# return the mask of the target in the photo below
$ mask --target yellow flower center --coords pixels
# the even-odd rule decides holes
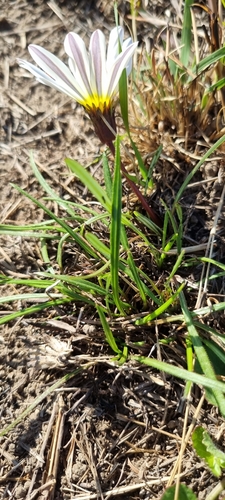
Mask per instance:
[[[92,94],[94,95],[89,95],[86,99],[79,103],[82,105],[89,111],[95,112],[95,111],[99,110],[103,113],[111,108],[112,104],[112,99],[108,96],[101,96],[97,94]]]

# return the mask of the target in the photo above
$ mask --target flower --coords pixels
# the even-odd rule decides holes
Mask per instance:
[[[39,82],[65,93],[84,107],[88,113],[94,124],[95,129],[100,139],[104,143],[109,144],[114,138],[113,130],[116,131],[114,112],[114,100],[118,85],[119,80],[124,68],[129,76],[132,65],[132,57],[137,47],[137,43],[133,43],[131,37],[123,42],[124,34],[123,27],[115,27],[110,33],[107,51],[105,37],[102,31],[98,29],[94,31],[91,37],[88,52],[86,49],[84,42],[78,34],[71,32],[66,35],[64,45],[65,51],[68,56],[68,67],[57,57],[42,47],[33,44],[28,47],[30,54],[40,69],[33,64],[18,58],[19,65],[32,73]],[[109,122],[109,127],[105,123]]]

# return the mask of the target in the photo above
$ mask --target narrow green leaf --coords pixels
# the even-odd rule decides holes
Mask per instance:
[[[161,371],[169,374],[173,376],[184,380],[188,380],[197,384],[201,386],[222,391],[225,394],[225,383],[215,380],[208,378],[207,377],[184,369],[170,364],[168,363],[147,357],[141,356],[131,356],[131,360],[134,360],[140,363],[151,367],[157,369]]]
[[[126,70],[124,69],[121,75],[119,82],[119,97],[122,117],[125,128],[129,135],[129,128],[128,109],[128,100],[127,81],[127,77]]]
[[[109,199],[111,200],[112,196],[112,178],[110,170],[109,165],[108,159],[106,153],[104,152],[102,156],[103,168],[104,177],[106,192]]]
[[[139,291],[141,299],[142,299],[143,303],[143,305],[145,305],[147,301],[145,292],[145,288],[139,276],[139,272],[136,266],[131,252],[129,246],[127,237],[124,226],[122,226],[121,229],[121,239],[123,247],[127,254],[127,263],[132,274],[133,280]]]
[[[107,294],[106,290],[101,287],[100,286],[93,282],[88,280],[89,276],[88,274],[87,276],[87,280],[85,275],[83,276],[78,276],[60,275],[56,275],[55,277],[56,279],[64,284],[69,284],[71,287],[78,288],[78,290],[93,294],[99,295],[99,296],[103,295],[103,296]],[[41,273],[37,273],[38,275],[43,276],[50,277],[49,273],[45,272]]]
[[[106,338],[107,341],[113,351],[118,354],[122,354],[116,343],[115,339],[107,321],[104,313],[101,307],[97,305],[96,304],[96,308],[98,312],[102,325]]]
[[[204,94],[203,98],[209,94],[209,93],[213,93],[214,91],[219,90],[225,86],[225,78],[223,78],[219,80],[215,83],[210,86],[205,90],[205,94]]]
[[[202,342],[211,364],[215,372],[219,376],[225,376],[225,351],[216,343],[212,339],[208,340],[203,337]],[[211,390],[206,389],[206,398],[209,402],[215,406],[217,406],[217,402]],[[199,373],[204,373],[197,357],[195,364],[195,371]],[[200,330],[204,330],[205,328],[200,326]]]
[[[208,340],[203,337],[202,342],[205,346],[207,353],[217,375],[221,376],[225,376],[225,352],[224,348],[222,349],[220,345],[212,340],[213,339]],[[224,338],[224,333],[223,336]]]
[[[191,341],[187,336],[186,343],[186,354],[187,368],[189,371],[193,371],[194,369],[194,355]],[[190,395],[192,387],[192,383],[190,381],[186,381],[184,392],[184,398],[188,398]]]
[[[147,177],[145,185],[145,195],[150,183],[152,184],[151,179],[152,181],[152,176],[154,169],[157,164],[162,152],[163,147],[164,146],[160,145],[155,152],[153,156],[147,173]]]
[[[149,183],[148,175],[148,171],[144,164],[142,157],[142,156],[139,151],[129,132],[129,137],[133,151],[134,151],[136,159],[137,159],[138,165],[143,179]]]
[[[37,292],[39,293],[27,293],[11,295],[0,297],[0,304],[2,304],[17,301],[23,301],[31,300],[35,303],[40,300],[45,299],[46,301],[50,298],[49,297],[46,293]],[[62,297],[60,293],[52,293],[52,298],[56,299],[60,298],[62,301]]]
[[[35,279],[13,278],[2,275],[0,275],[0,284],[20,285],[25,286],[32,287],[36,289],[45,289],[48,287],[52,286],[58,277],[57,275],[53,276],[48,274],[46,275],[51,279],[47,280]],[[1,300],[4,299],[2,296]],[[37,293],[37,297],[39,296]]]
[[[35,305],[21,310],[20,311],[16,311],[5,316],[0,318],[0,325],[5,324],[10,321],[17,319],[15,318],[31,315],[33,315],[47,308],[55,307],[58,305],[62,305],[67,304],[71,302],[70,298],[65,297],[65,298],[48,301],[41,303]],[[82,297],[83,302],[90,303],[91,303],[91,301],[87,299],[83,298]]]
[[[126,361],[127,363],[128,355],[128,346],[125,345],[123,349],[122,353],[118,361],[118,365],[120,366],[124,364]]]
[[[192,27],[192,22],[190,9],[192,4],[193,4],[194,0],[185,0],[184,6],[184,10],[183,21],[181,39],[181,43],[183,46],[181,50],[181,61],[184,66],[187,67],[188,65],[190,54],[191,49]]]
[[[18,191],[29,199],[46,213],[66,231],[76,242],[82,248],[86,251],[86,253],[97,259],[98,257],[93,251],[92,249],[82,237],[81,237],[72,229],[70,227],[64,220],[60,219],[44,205],[38,200],[34,198],[29,194],[18,186],[13,184],[11,185]]]
[[[181,292],[185,285],[185,283],[182,283],[176,292],[164,303],[157,309],[143,318],[140,319],[135,322],[135,324],[139,326],[142,325],[146,324],[159,316],[165,312],[174,302],[176,298]]]
[[[30,156],[30,163],[33,171],[39,183],[52,199],[56,201],[58,205],[62,207],[65,210],[73,217],[74,217],[74,211],[70,206],[68,203],[64,202],[64,200],[57,195],[49,185],[45,179],[40,172],[34,160],[33,154],[31,151]]]
[[[158,236],[162,236],[162,229],[157,226],[148,218],[142,214],[138,212],[134,211],[134,213],[133,213],[138,220],[139,221],[146,227],[150,229],[152,233],[158,235]],[[143,239],[143,241],[146,241],[146,237],[143,232],[142,234],[140,231],[136,234],[140,234],[140,235]],[[147,241],[148,244],[151,244],[149,243],[151,242]],[[157,250],[155,247],[155,251]]]
[[[106,192],[91,175],[83,166],[76,161],[72,159],[67,158],[65,161],[66,164],[70,169],[81,181],[88,189],[99,202],[103,207],[104,208],[109,212],[111,211],[111,203],[109,198]]]
[[[170,274],[167,279],[167,282],[170,283],[172,279],[177,272],[181,265],[185,254],[185,252],[184,250],[179,254]]]
[[[193,320],[187,305],[183,292],[180,292],[180,300],[182,311],[184,315],[185,321],[193,346],[196,355],[199,363],[203,372],[207,377],[212,379],[217,382],[217,378],[215,372],[208,356],[206,350],[202,344],[202,342],[197,330],[193,324]],[[213,389],[213,395],[222,415],[225,416],[225,399],[223,393],[217,389]]]
[[[110,251],[109,247],[100,240],[96,234],[90,232],[86,232],[85,235],[87,240],[95,249],[97,251],[106,258],[109,259],[110,259]]]
[[[218,267],[224,271],[225,271],[225,264],[224,264],[221,262],[219,262],[213,259],[206,257],[201,257],[198,259],[202,262],[211,263],[213,265]]]
[[[122,200],[122,184],[121,180],[120,159],[120,141],[118,135],[115,142],[115,157],[114,174],[112,196],[112,214],[111,218],[110,241],[110,249],[111,271],[111,279],[113,295],[115,302],[115,304],[119,311],[124,315],[123,305],[120,299],[119,284],[119,262],[120,252],[121,230],[121,222]]]
[[[198,75],[205,70],[210,66],[213,64],[215,64],[218,60],[222,59],[225,55],[225,47],[222,47],[207,56],[199,62],[199,64],[194,67],[192,71],[197,75]]]
[[[61,237],[57,234],[49,234],[40,232],[36,233],[38,232],[23,231],[19,226],[13,230],[3,229],[1,231],[1,225],[0,228],[0,234],[6,234],[9,236],[20,236],[29,239],[33,238],[38,239],[44,238],[50,240],[58,241]],[[50,231],[62,232],[62,228],[50,227],[47,229]]]

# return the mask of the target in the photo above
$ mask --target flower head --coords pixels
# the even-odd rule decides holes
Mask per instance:
[[[123,42],[124,33],[122,27],[116,27],[110,32],[108,47],[106,51],[106,43],[104,33],[100,30],[94,31],[91,37],[89,47],[89,51],[87,51],[83,40],[75,33],[71,32],[66,35],[64,45],[65,51],[68,56],[68,67],[57,57],[42,47],[35,45],[29,45],[28,49],[35,62],[41,69],[30,63],[24,60],[18,59],[19,65],[32,73],[39,82],[58,90],[66,94],[83,106],[87,111],[94,124],[95,129],[101,140],[107,144],[112,140],[112,131],[110,137],[110,129],[106,130],[105,120],[108,121],[111,127],[115,131],[115,124],[113,103],[122,71],[126,69],[127,75],[131,72],[132,58],[138,43],[133,43],[130,37]],[[101,115],[106,119],[102,120]]]

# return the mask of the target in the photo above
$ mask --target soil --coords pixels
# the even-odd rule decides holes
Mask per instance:
[[[23,318],[0,327],[0,401],[1,429],[6,428],[18,418],[17,425],[0,438],[0,497],[6,499],[89,499],[100,498],[159,499],[164,491],[177,459],[183,432],[186,402],[183,398],[184,388],[182,382],[148,368],[134,364],[119,366],[114,363],[111,352],[104,341],[104,336],[91,311],[85,310],[84,316],[80,307],[72,305],[34,316]],[[0,224],[25,225],[43,220],[44,213],[12,185],[17,185],[37,199],[42,200],[43,192],[30,167],[30,151],[32,150],[36,164],[52,188],[72,200],[82,200],[86,193],[66,167],[63,158],[71,157],[88,166],[95,177],[101,178],[101,165],[95,161],[103,150],[83,109],[65,96],[37,83],[33,77],[18,66],[16,58],[29,59],[27,47],[29,43],[40,44],[64,59],[63,41],[67,32],[75,30],[87,43],[94,29],[101,28],[107,33],[113,25],[113,2],[97,1],[56,1],[0,0],[0,79],[2,91],[0,95],[1,124],[0,133],[0,169],[1,183]],[[0,273],[10,277],[33,277],[37,271],[45,270],[37,242],[10,234],[1,236],[0,257]],[[215,181],[208,189],[205,183],[201,193],[196,193],[194,209],[190,212],[190,199],[182,200],[189,208],[189,218],[192,224],[192,238],[199,231],[198,241],[205,241],[211,227],[211,220],[221,193],[221,186]],[[199,500],[203,500],[218,481],[195,454],[189,441],[182,458],[181,481],[192,488]],[[224,446],[224,422],[216,408],[205,401],[196,417],[198,423],[208,428],[220,446]],[[125,336],[128,343],[145,338],[149,349],[159,354],[156,339],[158,334],[157,327],[139,330],[136,338],[122,327],[114,325],[118,335]],[[185,367],[185,350],[181,333],[176,345],[159,348],[161,358]],[[196,388],[189,403],[188,425],[192,423],[201,395],[200,389]],[[200,175],[203,180],[209,177],[217,178],[222,161],[214,161]],[[170,183],[171,169],[157,174],[164,177],[164,193],[168,200],[173,190]],[[1,297],[18,293],[14,286],[5,285],[0,288]],[[154,4],[153,14],[164,17],[164,1]],[[10,302],[2,307],[1,316],[15,309],[15,302]],[[181,153],[178,158],[181,170],[175,177],[179,184],[184,173]],[[78,359],[90,363],[90,368],[80,372]],[[128,3],[121,1],[120,8],[124,17],[129,12]],[[48,393],[49,388],[69,373],[71,377],[59,383],[55,390]],[[26,416],[26,408],[40,397],[38,405]],[[47,206],[57,213],[58,208],[49,200]],[[75,257],[71,248],[68,258],[71,266]],[[148,30],[153,38],[154,28],[145,26],[145,35]],[[161,333],[166,337],[173,333],[164,329]],[[91,362],[99,352],[99,363]],[[220,226],[220,241],[223,241],[223,228]],[[164,169],[170,164],[168,159],[162,164]],[[167,13],[172,7],[167,1]],[[22,308],[19,299],[16,308]],[[221,261],[225,258],[221,249]],[[220,293],[225,294],[221,284]]]

